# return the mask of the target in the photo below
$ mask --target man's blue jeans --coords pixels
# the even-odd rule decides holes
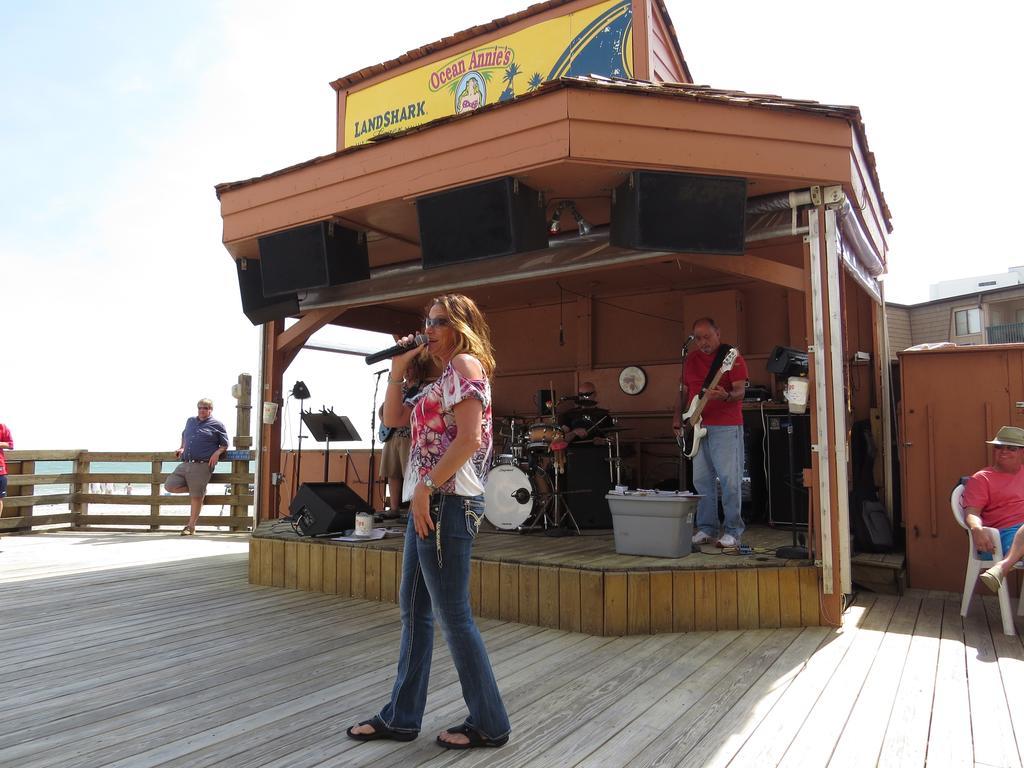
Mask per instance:
[[[693,461],[693,480],[695,491],[703,497],[698,501],[697,529],[712,537],[717,537],[719,530],[717,478],[720,482],[725,532],[739,539],[745,529],[741,514],[741,491],[744,455],[743,444],[743,426],[706,426],[707,432]]]
[[[417,536],[411,519],[406,532],[400,599],[402,630],[397,676],[390,701],[378,715],[388,727],[401,732],[419,732],[427,696],[434,637],[434,617],[438,620],[455,666],[469,712],[466,722],[485,737],[496,739],[510,733],[510,724],[483,641],[473,619],[469,599],[470,553],[483,514],[484,496],[466,497],[435,493],[431,498],[431,515],[438,529],[423,540]]]

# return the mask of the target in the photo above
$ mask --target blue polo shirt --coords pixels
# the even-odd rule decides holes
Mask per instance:
[[[228,445],[228,438],[225,426],[217,419],[210,417],[206,421],[201,421],[196,417],[189,417],[182,434],[184,448],[181,459],[186,461],[191,460],[208,460],[219,447]]]

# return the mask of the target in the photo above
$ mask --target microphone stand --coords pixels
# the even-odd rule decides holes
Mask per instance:
[[[303,421],[302,417],[304,410],[304,402],[305,398],[299,398],[300,405],[299,412],[299,426],[297,440],[297,446],[295,476],[293,482],[293,499],[297,492],[301,479],[300,475],[302,454],[302,442],[306,437],[303,433]]]
[[[381,375],[387,373],[389,369],[383,369],[373,372],[376,378],[371,411],[371,451],[369,460],[368,495],[368,505],[374,510],[374,487],[376,482],[375,463],[375,447],[377,431],[376,419],[377,409],[376,405],[379,388],[379,383]]]
[[[676,441],[679,449],[678,492],[684,492],[688,490],[689,481],[688,476],[685,452],[685,447],[681,435],[676,437]],[[685,363],[688,353],[688,348],[694,337],[690,336],[684,344],[682,351],[682,355],[680,383],[680,387],[683,387],[682,375],[685,370]],[[687,411],[687,403],[682,402],[682,391],[680,388],[680,416]]]

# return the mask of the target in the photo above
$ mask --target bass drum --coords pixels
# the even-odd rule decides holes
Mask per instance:
[[[529,475],[517,466],[502,464],[492,468],[485,486],[485,516],[492,525],[501,530],[514,530],[523,526],[530,517],[541,514],[552,501],[551,484],[544,470],[539,468],[532,470]]]

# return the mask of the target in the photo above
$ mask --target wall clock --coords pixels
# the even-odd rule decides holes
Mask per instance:
[[[642,392],[646,385],[646,375],[642,368],[635,366],[627,366],[621,370],[618,379],[620,388],[625,394],[632,395],[637,395]]]

